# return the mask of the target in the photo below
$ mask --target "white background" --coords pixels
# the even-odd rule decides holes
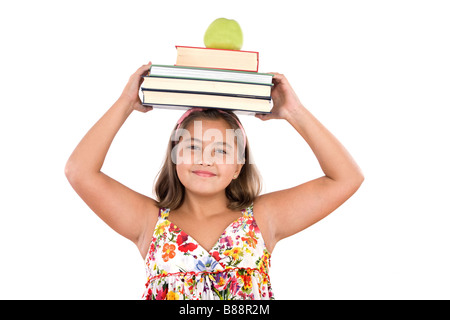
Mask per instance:
[[[244,31],[244,50],[260,51],[260,71],[285,73],[305,106],[345,145],[363,170],[366,179],[359,191],[330,216],[304,231],[277,244],[272,257],[271,281],[277,299],[450,299],[449,145],[450,69],[450,11],[445,1],[135,1],[3,1],[0,6],[1,53],[0,66],[0,299],[139,299],[145,284],[144,263],[134,245],[114,232],[91,211],[71,188],[64,175],[65,162],[81,138],[117,99],[131,74],[149,60],[157,64],[175,64],[175,45],[203,46],[203,35],[210,22],[219,17],[236,19]],[[108,154],[103,171],[130,187],[151,197],[154,180],[161,165],[171,130],[182,112],[173,110],[155,110],[145,114],[133,112],[119,132]],[[316,159],[299,134],[284,120],[261,121],[251,116],[240,116],[247,133],[256,163],[264,179],[264,193],[288,188],[322,175]]]

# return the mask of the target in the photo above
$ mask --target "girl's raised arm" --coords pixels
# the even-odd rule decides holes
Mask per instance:
[[[275,74],[272,95],[274,105],[271,114],[256,116],[262,120],[275,119],[285,119],[291,124],[310,146],[318,161],[325,175],[317,179],[302,184],[292,188],[262,195],[255,202],[255,214],[260,210],[269,228],[268,241],[272,247],[281,239],[297,233],[325,217],[348,199],[357,190],[364,180],[362,172],[351,156],[340,142],[304,107],[285,77],[280,74]]]
[[[130,78],[120,97],[113,105],[88,132],[79,143],[67,161],[65,168],[65,174],[73,188],[89,207],[103,220],[111,227],[120,234],[134,242],[144,256],[147,248],[142,247],[147,241],[144,237],[146,226],[150,223],[156,224],[157,214],[156,202],[152,199],[128,188],[105,174],[101,170],[107,153],[116,134],[133,110],[147,112],[153,108],[143,106],[138,93],[142,80],[141,76],[150,68],[150,63],[139,68]]]

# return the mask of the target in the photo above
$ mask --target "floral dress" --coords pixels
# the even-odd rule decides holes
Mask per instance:
[[[147,279],[146,288],[142,298],[148,300],[175,300],[182,299],[197,300],[201,299],[218,300],[241,299],[274,299],[268,273],[270,265],[270,254],[266,248],[260,231],[253,216],[253,205],[242,211],[242,215],[228,226],[209,252],[187,234],[168,219],[170,209],[161,207],[149,251],[145,260]]]

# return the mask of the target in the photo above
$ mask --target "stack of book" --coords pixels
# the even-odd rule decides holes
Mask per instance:
[[[151,65],[148,75],[144,76],[144,80],[141,87],[143,94],[143,104],[155,107],[170,108],[203,107],[212,108],[229,109],[246,113],[270,113],[272,106],[271,102],[272,74],[258,73],[258,52],[177,46],[177,60],[175,65]]]

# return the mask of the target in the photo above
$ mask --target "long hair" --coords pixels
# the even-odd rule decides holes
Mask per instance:
[[[258,170],[254,164],[250,162],[251,153],[247,139],[244,152],[245,161],[238,177],[232,180],[225,190],[228,201],[227,207],[231,210],[241,210],[246,208],[252,204],[254,200],[262,191],[262,181]],[[165,158],[163,165],[157,176],[154,190],[159,208],[169,208],[174,210],[180,207],[184,200],[185,192],[185,188],[179,179],[176,170],[176,165],[172,160],[171,154],[173,149],[178,143],[177,139],[172,139],[175,135],[178,123],[172,131]],[[239,129],[239,119],[232,111],[226,110],[207,109],[202,111],[195,111],[188,115],[179,126],[180,129],[184,129],[193,121],[197,119],[219,120],[223,119],[235,130]]]

